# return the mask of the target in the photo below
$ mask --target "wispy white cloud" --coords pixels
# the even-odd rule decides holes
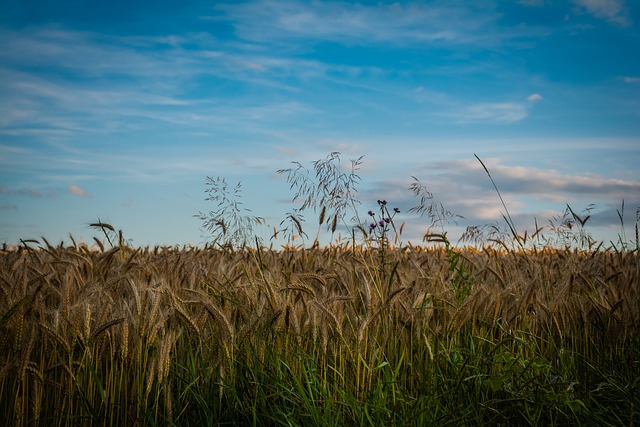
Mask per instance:
[[[496,22],[501,16],[490,4],[468,3],[463,6],[452,3],[380,3],[307,2],[292,0],[262,0],[257,2],[226,4],[217,7],[231,21],[240,37],[260,43],[278,41],[291,43],[297,40],[328,40],[350,44],[391,43],[395,45],[432,43],[437,44],[450,44],[496,45],[513,37],[538,36],[547,31],[541,28],[521,27],[498,30]]]
[[[540,94],[536,93],[532,94],[527,97],[527,100],[534,102],[542,100],[543,98]]]
[[[581,9],[585,10],[592,15],[598,18],[620,26],[628,26],[632,24],[632,22],[628,14],[627,8],[624,0],[573,0],[576,5]]]
[[[626,83],[635,84],[636,84],[640,83],[640,77],[624,76],[625,77],[621,77],[622,81]]]
[[[527,117],[527,110],[524,104],[509,102],[502,102],[500,103],[479,103],[453,108],[449,111],[437,113],[437,115],[446,118],[455,123],[487,123],[512,123],[520,121]]]
[[[440,28],[430,27],[429,23],[446,14],[445,9],[408,7],[399,4],[391,5],[349,5],[329,2],[319,3],[312,3],[293,1],[274,1],[266,0],[249,3],[226,4],[218,7],[233,21],[240,36],[250,40],[279,39],[290,37],[316,38],[327,40],[358,41],[367,40],[391,40],[398,41],[399,37],[405,38],[410,35],[425,40],[454,39],[458,36],[455,31],[444,31]]]
[[[250,129],[258,121],[278,117],[316,113],[317,109],[307,102],[286,99],[306,90],[310,82],[337,85],[367,85],[366,80],[374,78],[382,72],[376,68],[324,63],[320,61],[289,57],[259,49],[236,49],[232,43],[223,44],[212,52],[210,36],[195,34],[172,37],[145,38],[136,36],[119,37],[45,27],[26,30],[0,30],[0,106],[4,112],[0,121],[0,133],[13,136],[46,134],[55,137],[81,133],[114,132],[157,129],[161,126],[179,127],[194,132],[219,132],[221,127],[231,130]],[[245,88],[262,88],[258,97],[255,90],[244,95],[229,82],[235,82]],[[31,73],[33,67],[49,69],[49,73]],[[282,93],[282,100],[274,100],[273,93]],[[377,86],[371,82],[366,90],[373,90]],[[188,50],[183,45],[198,46]],[[245,117],[253,117],[249,123]]]

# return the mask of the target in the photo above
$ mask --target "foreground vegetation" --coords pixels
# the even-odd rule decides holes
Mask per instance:
[[[455,219],[416,178],[410,188],[420,203],[409,211],[430,219],[423,248],[401,243],[403,225],[395,226],[398,210],[381,201],[361,219],[356,192],[358,159],[344,173],[337,152],[314,163],[312,173],[298,163],[282,171],[301,205],[288,214],[272,236],[289,242],[278,251],[266,247],[253,231],[265,221],[248,213],[238,200],[239,184],[231,191],[224,179],[208,179],[208,199],[216,204],[215,210],[196,215],[211,234],[212,243],[205,247],[132,248],[110,224],[90,224],[105,234],[92,248],[82,244],[52,246],[46,241],[27,240],[0,253],[0,418],[5,425],[323,425],[636,425],[640,423],[640,207],[636,213],[635,243],[624,238],[624,202],[618,214],[623,235],[608,247],[594,241],[585,229],[590,209],[577,214],[570,206],[551,225],[548,239],[537,225],[532,233],[519,233],[488,169],[478,158],[499,196],[506,226],[469,227],[463,237],[477,245],[461,247],[451,244],[443,227]],[[319,213],[316,237],[310,249],[294,242],[311,238],[305,233],[303,212]],[[321,249],[317,238],[325,226],[334,243]],[[337,230],[348,231],[346,241],[334,236]]]
[[[633,425],[640,422],[640,290],[638,253],[544,249],[524,251],[453,249],[447,245],[429,249],[386,250],[383,266],[379,250],[337,247],[274,251],[262,248],[231,251],[209,248],[132,249],[124,245],[93,251],[84,246],[59,247],[26,245],[1,252],[0,262],[0,414],[7,425],[396,425],[531,424]]]

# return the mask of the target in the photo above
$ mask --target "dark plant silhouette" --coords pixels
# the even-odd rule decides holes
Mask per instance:
[[[208,187],[205,191],[208,195],[205,200],[216,203],[216,209],[205,214],[201,212],[193,216],[203,221],[203,227],[211,233],[212,243],[221,247],[230,248],[242,248],[255,239],[259,245],[260,239],[254,233],[254,226],[264,224],[264,218],[250,215],[251,210],[244,208],[241,200],[241,185],[239,181],[232,190],[224,178],[215,178],[207,177],[206,183]]]
[[[292,162],[295,167],[277,170],[278,174],[285,175],[292,191],[296,190],[291,202],[301,202],[300,206],[294,209],[294,214],[289,214],[288,219],[294,219],[295,228],[303,228],[299,225],[303,220],[301,213],[309,209],[316,213],[321,209],[321,220],[319,226],[326,225],[328,232],[335,233],[338,223],[346,225],[345,216],[350,209],[353,215],[351,221],[359,224],[357,209],[360,202],[356,197],[357,193],[357,184],[362,180],[357,173],[364,156],[352,161],[348,171],[342,171],[339,152],[333,152],[324,159],[317,160],[312,162],[312,172],[297,161]]]
[[[440,232],[444,232],[445,225],[453,223],[457,225],[457,219],[464,219],[464,217],[447,210],[442,203],[437,201],[434,196],[420,180],[412,175],[413,182],[409,188],[413,194],[419,201],[418,205],[409,209],[408,212],[412,213],[416,213],[421,216],[426,216],[430,221],[426,235],[430,234],[433,228],[437,228]]]

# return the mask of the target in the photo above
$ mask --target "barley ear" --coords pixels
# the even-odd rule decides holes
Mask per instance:
[[[120,318],[114,319],[106,322],[94,330],[91,334],[89,338],[91,342],[92,341],[95,340],[97,336],[111,327],[116,325],[124,321],[124,317]]]

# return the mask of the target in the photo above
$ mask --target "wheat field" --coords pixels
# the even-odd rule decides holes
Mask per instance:
[[[0,403],[5,425],[392,425],[545,424],[632,425],[640,422],[640,263],[636,252],[543,249],[526,251],[466,248],[453,251],[448,247],[389,249],[381,259],[379,250],[342,247],[273,250],[262,248],[233,251],[209,248],[175,247],[133,249],[123,244],[107,249],[75,244],[71,247],[26,244],[3,250],[0,259]]]

